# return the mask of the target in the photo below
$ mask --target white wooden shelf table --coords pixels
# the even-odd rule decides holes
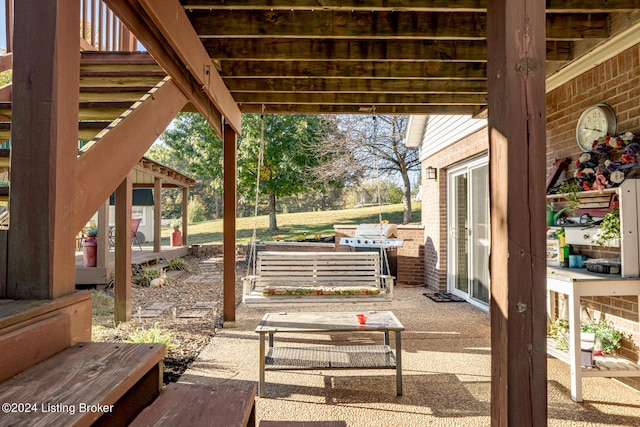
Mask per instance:
[[[582,402],[582,377],[631,377],[640,376],[640,365],[622,357],[616,356],[595,357],[596,367],[582,367],[580,345],[580,297],[585,296],[619,296],[640,295],[640,278],[622,278],[616,275],[602,274],[590,272],[585,269],[576,269],[556,268],[548,267],[547,272],[547,312],[552,313],[551,300],[551,291],[567,295],[569,311],[569,347],[568,352],[556,349],[553,340],[548,340],[547,353],[570,365],[571,377],[571,398],[577,402]]]

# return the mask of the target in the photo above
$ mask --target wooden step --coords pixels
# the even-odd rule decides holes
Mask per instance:
[[[86,426],[91,425],[126,426],[147,406],[155,399],[162,387],[162,360],[166,353],[165,345],[158,344],[85,343],[80,343],[56,354],[0,384],[0,401],[11,410],[2,414],[2,424],[14,426]]]
[[[256,385],[252,382],[229,381],[214,385],[199,385],[176,383],[169,384],[158,398],[137,417],[130,425],[131,427],[168,426],[255,426],[255,407]]]

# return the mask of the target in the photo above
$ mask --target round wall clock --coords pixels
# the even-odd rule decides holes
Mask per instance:
[[[576,137],[579,147],[586,152],[591,151],[593,142],[599,138],[609,135],[615,135],[616,131],[616,116],[614,111],[608,104],[596,104],[589,107],[583,112],[578,120],[576,128]]]

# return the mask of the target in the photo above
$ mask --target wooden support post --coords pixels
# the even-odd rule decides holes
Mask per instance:
[[[223,320],[226,322],[235,322],[236,315],[235,310],[235,302],[236,262],[235,258],[236,250],[236,186],[237,140],[236,133],[230,125],[225,123],[223,127],[224,147],[223,182],[223,295]]]
[[[182,245],[185,246],[188,244],[188,226],[187,228],[188,220],[188,208],[189,188],[183,188],[182,195],[182,204],[181,208],[182,212]]]
[[[104,268],[108,266],[109,246],[109,200],[108,198],[98,211],[98,218],[97,253],[96,266]]]
[[[13,10],[13,6],[14,0],[5,0],[5,24],[7,49],[7,53],[13,52],[14,23]]]
[[[7,269],[7,237],[8,233],[7,230],[0,230],[0,299],[6,299],[6,287],[7,275],[6,277]]]
[[[15,3],[15,51],[13,69],[13,96],[11,136],[12,144],[11,223],[8,238],[7,297],[18,299],[53,299],[75,292],[75,237],[81,226],[75,226],[75,209],[77,150],[80,53],[78,47],[79,0],[22,0]]]
[[[130,173],[116,189],[115,200],[116,204],[115,213],[116,236],[115,255],[115,306],[114,319],[116,324],[123,322],[129,321],[131,317],[131,255],[131,222],[132,200],[132,177]]]
[[[537,0],[488,0],[488,114],[490,153],[491,243],[491,324],[492,372],[491,412],[493,426],[547,426],[546,314],[545,198],[545,3]]]
[[[154,243],[154,252],[158,253],[161,252],[161,231],[162,209],[162,180],[156,177],[154,180]]]

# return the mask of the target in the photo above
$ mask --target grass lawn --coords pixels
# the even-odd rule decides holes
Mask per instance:
[[[268,231],[269,220],[267,215],[259,216],[255,219],[256,225],[257,239],[264,241],[273,241],[275,236],[282,236],[283,240],[295,240],[296,236],[305,236],[312,238],[317,234],[325,237],[334,235],[333,225],[344,225],[368,223],[379,223],[379,212],[381,211],[382,219],[395,224],[401,224],[403,216],[402,204],[388,205],[354,209],[282,214],[277,214],[278,231],[272,232]],[[201,244],[222,243],[223,220],[213,220],[189,224],[189,244]],[[254,226],[254,217],[237,218],[237,243],[246,243],[251,240]],[[420,223],[421,202],[412,202],[412,223]],[[162,245],[169,245],[170,227],[162,229]]]

